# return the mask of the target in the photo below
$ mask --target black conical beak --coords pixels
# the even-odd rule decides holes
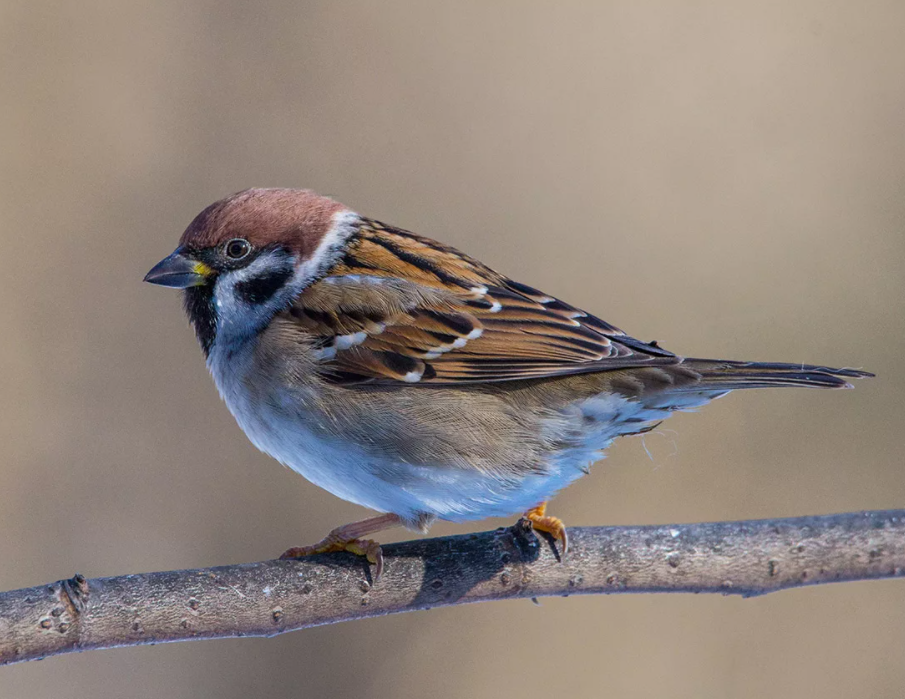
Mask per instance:
[[[173,288],[186,288],[206,284],[213,272],[208,266],[185,255],[181,249],[177,250],[154,266],[144,277],[145,282]]]

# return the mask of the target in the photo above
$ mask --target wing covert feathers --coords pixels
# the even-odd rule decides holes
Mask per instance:
[[[364,218],[358,234],[350,242],[345,255],[326,277],[305,290],[288,312],[301,330],[315,338],[317,351],[327,374],[340,381],[403,381],[411,383],[467,383],[504,381],[576,374],[628,367],[675,364],[681,359],[656,345],[635,340],[606,322],[542,292],[509,279],[447,245]]]

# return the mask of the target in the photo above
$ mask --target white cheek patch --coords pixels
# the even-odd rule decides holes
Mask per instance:
[[[322,276],[341,256],[344,245],[357,229],[360,217],[352,211],[342,210],[333,215],[333,224],[324,236],[310,258],[297,264],[294,258],[287,259],[285,251],[265,251],[246,267],[221,274],[215,283],[214,292],[214,303],[217,310],[218,322],[217,337],[214,343],[221,345],[243,341],[266,325],[273,316],[314,281]],[[293,274],[283,287],[264,303],[250,304],[244,301],[236,289],[237,285],[263,275],[277,266],[290,262],[295,265]],[[331,351],[335,356],[336,346],[322,349],[326,359]],[[346,342],[358,344],[352,336]]]
[[[277,266],[287,264],[284,253],[271,252],[262,254],[245,268],[222,273],[217,279],[214,288],[214,301],[218,317],[218,339],[221,334],[243,336],[255,331],[273,315],[275,305],[284,303],[285,292],[278,292],[268,302],[261,304],[250,304],[243,300],[236,287],[242,283],[263,275]]]

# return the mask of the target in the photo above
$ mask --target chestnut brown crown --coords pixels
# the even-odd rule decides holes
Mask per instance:
[[[254,188],[242,191],[213,203],[196,216],[182,235],[179,245],[188,250],[200,250],[218,246],[236,238],[244,239],[257,249],[278,243],[302,259],[310,257],[332,226],[337,212],[348,210],[343,204],[309,190],[301,189]]]

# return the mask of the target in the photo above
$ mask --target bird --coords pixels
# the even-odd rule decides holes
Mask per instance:
[[[446,244],[367,217],[330,198],[305,189],[251,188],[221,199],[199,213],[182,234],[177,248],[148,272],[144,281],[183,290],[184,306],[220,395],[246,436],[259,449],[336,496],[380,514],[334,529],[318,543],[287,549],[283,559],[344,550],[366,558],[379,578],[383,568],[382,548],[371,535],[399,525],[425,533],[435,520],[462,522],[520,514],[566,553],[569,535],[562,520],[547,513],[547,502],[561,489],[585,475],[617,436],[645,434],[675,411],[691,411],[736,389],[779,387],[852,388],[847,379],[874,376],[867,371],[814,365],[687,358],[633,337],[588,312],[498,272]]]

